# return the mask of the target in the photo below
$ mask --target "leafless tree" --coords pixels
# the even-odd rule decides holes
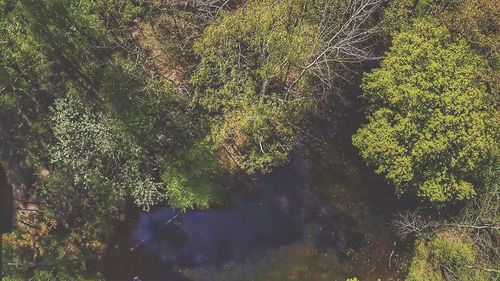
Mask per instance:
[[[155,2],[155,6],[161,10],[165,11],[173,9],[188,9],[193,10],[200,14],[213,20],[218,16],[221,11],[237,1],[231,0],[158,0],[153,2]]]
[[[500,216],[499,212],[500,204],[500,191],[492,191],[482,196],[478,199],[469,203],[464,210],[461,216],[449,223],[444,224],[445,227],[451,227],[462,232],[482,255],[490,258],[497,263],[500,263]]]
[[[378,26],[371,23],[371,17],[381,4],[382,0],[348,0],[343,10],[338,13],[339,7],[334,4],[339,2],[329,1],[323,8],[320,26],[318,30],[317,37],[323,44],[317,53],[309,63],[300,69],[300,73],[289,85],[285,100],[287,99],[289,94],[293,91],[296,84],[306,73],[310,72],[324,84],[330,88],[332,83],[339,74],[336,70],[340,67],[349,69],[348,64],[357,63],[378,58],[372,52],[373,43],[368,42],[378,32]],[[343,22],[338,22],[340,17]]]
[[[391,227],[400,237],[405,238],[409,236],[422,237],[427,237],[435,232],[436,226],[436,222],[429,220],[425,219],[416,211],[408,211],[396,214],[394,218],[391,223]]]
[[[499,222],[500,194],[497,190],[482,195],[481,197],[468,203],[461,214],[450,220],[436,220],[423,218],[417,211],[398,213],[392,221],[391,225],[393,229],[399,236],[403,237],[414,236],[420,238],[429,238],[438,231],[451,230],[468,240],[470,244],[474,246],[476,253],[480,256],[480,260],[489,264],[500,264],[500,220]],[[496,273],[500,273],[500,270],[490,268],[480,264],[468,266],[474,269]]]

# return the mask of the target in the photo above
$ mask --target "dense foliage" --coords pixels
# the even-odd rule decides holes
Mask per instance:
[[[269,172],[273,167],[282,165],[287,162],[290,152],[298,143],[304,118],[307,113],[313,111],[323,93],[324,88],[336,79],[335,69],[346,59],[360,60],[364,54],[359,46],[370,31],[367,18],[372,5],[361,6],[350,6],[348,1],[327,0],[317,1],[304,0],[298,1],[279,1],[262,0],[250,2],[247,6],[232,13],[223,14],[219,19],[205,29],[202,38],[195,43],[194,50],[201,60],[199,65],[191,80],[194,90],[195,97],[213,116],[211,120],[211,136],[215,144],[233,158],[235,165],[251,174],[257,172]],[[352,23],[354,16],[359,18],[359,23]]]
[[[484,167],[491,164],[498,156],[498,149],[496,141],[498,137],[498,116],[495,105],[498,98],[488,92],[485,77],[487,63],[476,54],[462,41],[454,41],[447,30],[430,19],[417,20],[408,30],[401,32],[394,36],[392,46],[385,56],[380,68],[366,74],[363,82],[364,98],[368,103],[368,124],[358,131],[353,140],[365,159],[377,167],[377,172],[383,174],[396,187],[399,194],[409,193],[432,202],[440,202],[469,199],[476,195],[478,182],[478,177]]]
[[[478,276],[474,276],[475,272],[470,270],[467,266],[473,264],[475,261],[474,253],[470,244],[462,241],[457,237],[450,233],[440,233],[429,242],[418,241],[415,247],[415,257],[409,270],[407,280],[445,280],[440,273],[442,267],[451,272],[456,271],[465,280],[480,280]]]

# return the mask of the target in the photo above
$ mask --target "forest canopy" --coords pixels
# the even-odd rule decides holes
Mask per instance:
[[[114,0],[0,0],[0,167],[7,171],[15,187],[17,225],[14,232],[4,238],[7,250],[3,257],[15,263],[33,265],[31,270],[9,271],[9,280],[102,280],[96,268],[108,246],[107,241],[118,223],[126,221],[129,210],[148,212],[164,206],[180,212],[228,208],[237,185],[259,195],[256,179],[288,164],[295,154],[310,162],[311,151],[331,136],[343,135],[361,163],[366,163],[368,173],[376,172],[398,198],[405,198],[407,213],[395,214],[394,230],[414,245],[406,268],[407,280],[481,280],[496,280],[499,270],[499,146],[500,133],[499,94],[500,5],[495,0],[247,0]],[[333,157],[339,171],[349,170],[344,151]],[[285,200],[277,203],[283,209],[291,208]],[[42,264],[58,264],[50,272]],[[338,142],[333,145],[342,150],[346,144]]]

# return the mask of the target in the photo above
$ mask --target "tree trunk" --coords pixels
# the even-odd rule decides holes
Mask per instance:
[[[0,233],[6,233],[12,231],[13,219],[13,191],[12,187],[8,182],[6,173],[2,165],[0,165]]]

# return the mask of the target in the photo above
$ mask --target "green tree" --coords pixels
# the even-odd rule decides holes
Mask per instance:
[[[285,101],[285,90],[290,79],[290,70],[307,62],[314,52],[314,48],[318,45],[315,39],[315,27],[307,19],[311,15],[302,10],[302,5],[289,0],[278,3],[271,1],[255,1],[246,7],[230,14],[226,14],[218,21],[207,28],[202,37],[195,45],[195,50],[201,58],[201,63],[192,80],[198,100],[209,112],[217,115],[213,117],[212,135],[216,145],[232,156],[239,166],[250,173],[260,171],[269,172],[272,167],[280,165],[286,162],[288,154],[295,143],[294,138],[296,131],[292,128],[300,122],[301,115],[308,103],[298,99],[293,103]],[[305,5],[307,1],[301,1]]]
[[[56,101],[52,118],[54,135],[56,139],[50,150],[51,162],[54,168],[73,177],[70,183],[83,188],[79,193],[88,191],[93,193],[103,201],[106,196],[119,197],[109,206],[115,206],[128,194],[132,194],[137,205],[147,208],[162,201],[163,185],[154,181],[146,171],[142,170],[145,152],[140,147],[133,143],[133,139],[127,133],[123,125],[120,121],[86,106],[77,100],[71,92],[67,97]]]
[[[427,18],[416,21],[410,28],[395,35],[392,45],[378,69],[366,74],[363,81],[364,98],[368,103],[367,114],[368,122],[353,137],[353,144],[359,148],[362,156],[368,163],[376,166],[376,172],[385,175],[386,179],[395,186],[398,194],[412,194],[423,200],[433,202],[445,202],[473,198],[481,184],[479,174],[482,168],[498,156],[498,114],[495,107],[498,97],[488,93],[484,80],[486,67],[486,62],[473,52],[465,42],[453,40],[446,28],[441,26],[431,19]]]
[[[365,1],[361,4],[351,0],[291,1],[256,0],[231,13],[224,13],[221,18],[206,28],[202,36],[194,45],[194,50],[201,60],[198,68],[191,78],[196,100],[210,113],[211,136],[215,146],[224,152],[234,161],[236,166],[251,174],[258,172],[269,172],[272,168],[283,164],[287,161],[290,152],[305,131],[303,121],[334,88],[334,83],[338,82],[339,72],[344,72],[349,63],[362,61],[370,57],[369,44],[365,44],[372,33],[369,25],[372,12],[376,9],[378,1]]]
[[[28,189],[33,197],[41,202],[30,221],[34,228],[18,225],[12,244],[19,245],[9,258],[28,262],[68,264],[68,275],[76,276],[88,269],[86,262],[94,259],[104,251],[103,245],[117,218],[122,219],[124,207],[129,198],[138,206],[146,209],[156,204],[170,202],[175,208],[205,207],[214,202],[220,186],[216,180],[218,153],[207,154],[203,141],[207,131],[206,121],[198,120],[198,109],[189,106],[189,101],[164,78],[145,66],[146,54],[129,35],[135,18],[143,15],[147,7],[140,1],[108,1],[28,0],[0,1],[0,47],[1,51],[0,62],[0,157],[29,167],[37,177],[36,183]],[[170,184],[174,178],[185,177],[189,180],[181,185]],[[193,197],[181,198],[185,193]]]
[[[416,241],[414,254],[406,280],[410,281],[427,280],[447,280],[451,277],[463,280],[492,280],[486,272],[479,271],[472,269],[476,262],[476,258],[472,244],[456,233],[452,231],[438,232],[430,241],[425,241],[421,239]]]
[[[422,0],[418,1],[410,0],[396,0],[390,2],[384,12],[383,26],[387,36],[391,33],[400,31],[404,28],[411,24],[413,20],[423,16],[432,16],[438,20],[449,29],[453,36],[465,39],[471,47],[477,50],[489,63],[489,69],[485,78],[493,92],[498,92],[498,86],[500,78],[500,5],[494,0]]]
[[[493,56],[498,61],[499,50],[500,8],[496,0],[422,0],[418,1],[410,0],[395,0],[390,2],[384,12],[384,23],[385,31],[389,32],[396,32],[409,25],[415,19],[422,16],[432,16],[439,20],[451,31],[464,37],[472,45],[482,50],[489,57]]]
[[[222,197],[221,178],[224,174],[224,170],[219,160],[220,154],[216,151],[212,151],[212,145],[206,141],[200,141],[184,152],[175,157],[164,157],[162,161],[162,178],[167,187],[166,196],[171,206],[183,210],[195,208],[205,209],[216,203],[220,203]]]

